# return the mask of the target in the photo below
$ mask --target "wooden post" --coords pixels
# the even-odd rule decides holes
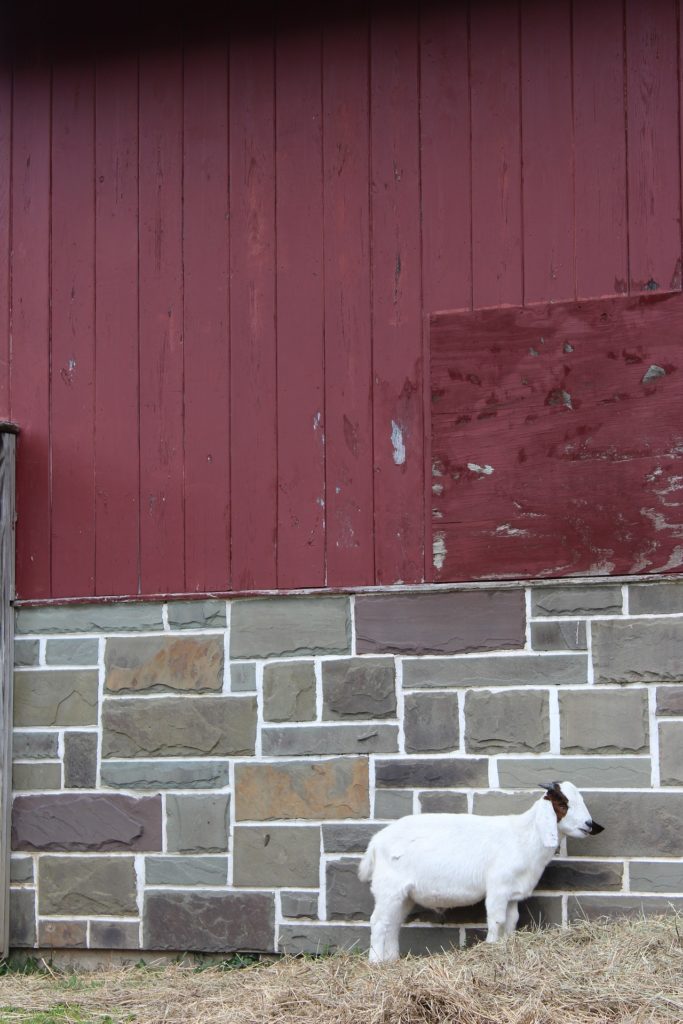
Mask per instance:
[[[17,427],[12,423],[0,422],[0,956],[6,956],[9,948],[9,884],[11,817],[12,725],[14,616],[13,611],[15,551],[15,455]]]

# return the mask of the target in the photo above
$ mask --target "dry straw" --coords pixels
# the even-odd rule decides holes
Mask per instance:
[[[46,1019],[68,1022],[134,1022],[138,1024],[597,1024],[683,1021],[683,918],[672,916],[607,923],[582,922],[564,931],[523,932],[495,946],[480,944],[468,949],[372,967],[361,955],[345,954],[316,958],[288,958],[235,971],[214,967],[199,971],[190,966],[174,965],[156,969],[125,968],[72,978],[61,974],[8,975],[0,979],[0,1021],[5,1024],[36,1020],[35,1014],[60,1006],[60,1015]]]

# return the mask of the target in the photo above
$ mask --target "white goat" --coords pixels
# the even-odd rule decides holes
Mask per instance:
[[[399,929],[415,902],[431,910],[470,905],[485,897],[488,929],[486,942],[497,942],[502,930],[509,936],[518,922],[518,901],[529,897],[559,844],[560,834],[578,838],[598,834],[604,828],[593,821],[577,788],[570,782],[541,784],[548,791],[527,812],[518,815],[484,816],[461,814],[424,814],[408,816],[393,822],[373,837],[359,865],[359,879],[370,882],[376,904],[371,919],[370,962],[394,961],[399,955]]]

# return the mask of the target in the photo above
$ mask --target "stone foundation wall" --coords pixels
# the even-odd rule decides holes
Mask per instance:
[[[44,607],[18,610],[16,626],[13,841],[11,915],[13,947],[221,951],[314,951],[368,943],[369,891],[356,879],[356,863],[370,836],[388,820],[416,811],[496,813],[524,810],[538,795],[537,782],[569,778],[583,789],[590,809],[607,830],[596,839],[564,844],[521,917],[561,924],[579,916],[660,910],[683,903],[683,582],[630,583],[594,583],[261,598],[218,601]],[[421,950],[468,942],[480,935],[484,911],[480,905],[444,915],[416,914],[404,931],[405,949]]]

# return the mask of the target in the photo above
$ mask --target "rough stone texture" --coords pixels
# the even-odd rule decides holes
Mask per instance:
[[[608,690],[600,692],[592,691],[563,691],[559,697],[560,707],[561,751],[567,754],[599,753],[604,754],[643,753],[648,752],[648,696],[645,690],[619,691]]]
[[[404,718],[405,748],[407,753],[422,752],[439,752],[457,749],[459,742],[458,694],[426,693],[410,693],[405,695],[404,706]]]
[[[629,586],[629,608],[630,614],[668,614],[683,612],[683,585],[680,580],[651,584],[638,584]]]
[[[661,722],[659,729],[660,779],[662,785],[683,786],[683,722]]]
[[[14,764],[12,770],[12,786],[15,791],[28,791],[57,790],[61,788],[61,767],[59,763],[40,762],[29,764]]]
[[[204,886],[225,886],[227,882],[228,861],[226,857],[204,856],[178,856],[176,857],[146,857],[145,862],[145,880],[147,885]]]
[[[683,892],[683,861],[679,860],[671,863],[657,862],[638,862],[632,861],[630,865],[630,887],[633,892]]]
[[[59,737],[57,732],[47,732],[43,733],[33,732],[24,733],[14,729],[12,740],[12,751],[14,759],[57,759]]]
[[[316,684],[314,666],[311,661],[269,664],[264,667],[263,682],[263,692],[264,720],[277,722],[308,721],[316,718]]]
[[[87,922],[79,921],[44,920],[39,922],[38,935],[38,946],[50,948],[85,948],[87,944]]]
[[[9,909],[9,947],[34,947],[36,940],[35,889],[15,889],[11,888],[10,892]]]
[[[354,658],[342,661],[323,662],[322,667],[323,701],[323,719],[365,718],[370,719],[396,718],[395,669],[394,660],[390,658],[365,659]]]
[[[630,620],[632,621],[594,622],[592,629],[592,640],[595,683],[664,682],[683,682],[683,620]]]
[[[59,665],[63,666],[72,665],[83,666],[98,665],[99,641],[95,638],[65,638],[63,639],[49,639],[46,644],[46,663],[50,665]]]
[[[92,794],[57,793],[43,796],[19,796],[14,799],[12,819],[12,846],[13,850],[62,851],[110,851],[119,850],[156,851],[161,849],[161,798],[157,796],[138,799],[120,794]]]
[[[590,585],[588,586],[566,586],[534,588],[532,592],[532,616],[541,616],[609,614],[619,614],[622,610],[622,594],[620,585],[610,585],[604,586]]]
[[[274,950],[274,898],[272,894],[255,892],[227,893],[206,891],[202,892],[151,892],[146,895],[143,934],[143,948],[153,950],[196,951],[210,952],[259,951],[270,952]]]
[[[683,898],[669,897],[611,896],[570,896],[568,902],[568,921],[592,920],[605,917],[633,917],[640,918],[651,915],[670,914],[674,911],[682,912],[683,906]]]
[[[228,820],[230,800],[229,794],[194,795],[183,795],[169,794],[166,798],[166,818],[167,848],[169,852],[188,853],[219,853],[228,850]]]
[[[14,663],[15,667],[32,667],[37,665],[39,660],[39,640],[19,639],[18,637],[14,642]]]
[[[10,881],[13,883],[25,883],[34,881],[34,866],[33,858],[29,856],[12,856],[10,863]]]
[[[163,630],[162,605],[148,602],[130,603],[121,601],[114,604],[92,604],[42,607],[18,610],[15,616],[15,633],[22,634],[97,633]]]
[[[226,624],[226,601],[212,600],[205,601],[176,601],[168,603],[168,621],[171,629],[183,629],[224,628]]]
[[[119,757],[197,755],[223,756],[253,754],[255,749],[256,717],[256,701],[254,697],[198,697],[194,699],[171,697],[152,700],[112,699],[105,701],[102,714],[103,732],[102,757]]]
[[[221,788],[229,784],[229,763],[204,760],[191,762],[183,761],[166,761],[154,759],[146,761],[112,762],[104,762],[101,767],[101,785],[114,788],[159,790],[157,789],[202,789]]]
[[[555,859],[547,866],[536,888],[543,890],[578,890],[582,891],[605,890],[619,891],[622,887],[623,877],[623,865],[618,863],[583,861],[570,861],[562,859]]]
[[[389,653],[432,654],[515,649],[523,647],[525,642],[524,609],[524,595],[522,590],[497,591],[491,590],[476,590],[439,593],[358,595],[355,602],[355,619],[358,653]]]
[[[675,716],[683,716],[683,686],[665,686],[658,687],[656,693],[657,697],[656,706],[657,714],[664,716],[668,715]]]
[[[242,763],[235,766],[236,820],[360,818],[367,817],[369,810],[368,779],[368,763],[366,758],[349,758],[307,763],[289,762],[256,764]]]
[[[531,624],[531,645],[534,650],[541,651],[566,650],[586,650],[586,629],[585,622],[569,620],[563,621],[535,622]]]
[[[379,819],[396,819],[413,813],[413,795],[411,790],[376,790],[374,806],[374,816]]]
[[[93,732],[66,732],[64,738],[64,782],[65,788],[79,788],[83,789],[94,788],[96,784],[97,766],[97,734]]]
[[[14,726],[80,726],[97,724],[98,687],[98,674],[96,670],[17,671],[14,677]]]
[[[38,870],[39,886],[38,910],[40,915],[136,915],[138,911],[136,889],[135,861],[133,857],[40,857]]]
[[[350,615],[348,598],[341,596],[318,596],[314,597],[281,597],[246,600],[237,600],[232,604],[230,650],[231,658],[262,658],[319,654],[344,654],[350,650]]]
[[[532,793],[505,793],[497,791],[493,791],[486,793],[474,793],[473,811],[475,814],[494,815],[504,815],[524,813],[535,802],[540,798],[540,791]],[[544,781],[553,781],[551,778]]]
[[[256,667],[254,663],[239,663],[230,665],[230,683],[231,691],[236,693],[256,691]]]
[[[390,760],[376,762],[376,784],[378,788],[410,787],[414,788],[483,787],[488,786],[488,762],[485,758],[467,759],[454,757],[449,758]]]
[[[369,926],[349,925],[338,925],[306,923],[282,925],[279,930],[279,952],[291,955],[310,954],[314,955],[331,954],[341,950],[367,950],[369,946],[370,931]]]
[[[498,762],[500,785],[505,788],[535,787],[538,783],[556,780],[570,780],[579,787],[606,787],[622,789],[650,787],[651,767],[649,758],[609,757],[579,758],[574,756],[569,760],[548,757],[535,759],[505,759]]]
[[[224,645],[222,636],[178,637],[117,637],[107,640],[105,652],[105,690],[112,693],[155,692],[172,690],[192,693],[210,691],[221,692],[223,681]]]
[[[295,728],[263,728],[262,733],[262,751],[264,755],[287,756],[291,755],[387,753],[398,751],[398,726],[373,724],[349,725],[325,725],[303,726]]]
[[[317,919],[318,915],[318,892],[310,892],[302,891],[300,892],[283,892],[281,895],[281,906],[283,918],[295,918]]]
[[[254,886],[315,886],[319,884],[320,835],[318,827],[302,826],[254,827],[237,826],[234,832],[234,861],[233,876],[235,885]]]
[[[465,744],[467,752],[482,753],[505,753],[518,752],[539,753],[547,750],[549,745],[549,695],[543,691],[516,691],[507,693],[467,692],[465,702]]]
[[[419,804],[421,813],[467,813],[467,798],[465,794],[454,793],[446,792],[426,792],[419,795]]]
[[[432,687],[507,686],[578,685],[587,683],[587,659],[585,655],[522,655],[478,657],[463,659],[406,660],[403,665],[403,684],[406,689],[428,689]]]
[[[683,846],[683,794],[648,792],[626,793],[587,793],[586,801],[592,816],[605,827],[605,832],[584,841],[571,839],[567,842],[569,856],[589,857],[604,856],[633,857],[680,857]]]
[[[90,924],[90,935],[89,948],[94,949],[112,949],[135,950],[140,947],[139,934],[139,924],[133,921],[127,922],[100,920],[93,920]]]
[[[436,928],[413,927],[403,927],[399,937],[399,949],[402,956],[410,954],[414,956],[423,955],[437,955],[443,952],[459,948],[460,936],[459,928],[440,927]]]
[[[551,925],[558,926],[562,925],[562,904],[561,897],[547,896],[533,896],[519,904],[519,928],[531,928],[546,927]]]
[[[326,853],[333,852],[345,853],[364,852],[372,836],[384,826],[370,823],[355,823],[351,824],[322,824],[323,848]]]
[[[369,884],[360,881],[357,873],[359,858],[343,858],[339,860],[328,861],[326,868],[326,900],[328,919],[333,920],[345,919],[352,920],[368,920],[374,905]]]

